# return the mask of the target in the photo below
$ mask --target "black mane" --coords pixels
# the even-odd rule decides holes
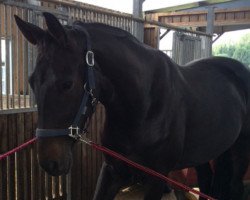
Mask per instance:
[[[81,21],[75,21],[73,24],[73,28],[75,24],[76,25],[77,25],[88,28],[95,29],[102,32],[102,31],[108,34],[110,34],[116,37],[122,38],[125,37],[132,39],[132,38],[137,40],[133,35],[126,31],[122,29],[105,24],[101,23],[85,23]]]

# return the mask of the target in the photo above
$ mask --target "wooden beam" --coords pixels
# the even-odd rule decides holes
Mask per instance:
[[[150,14],[146,15],[146,19],[149,20],[155,20],[165,24],[171,25],[188,28],[193,27],[194,29],[202,27],[207,27],[208,20],[212,21],[211,17],[209,17],[208,11],[202,11],[182,12],[160,13],[154,14]],[[233,26],[237,26],[240,30],[242,25],[242,29],[245,29],[248,25],[250,29],[250,7],[244,7],[246,8],[237,9],[233,9],[227,10],[229,9],[214,10],[214,18],[213,15],[214,21],[215,30],[218,30],[218,27],[223,27],[229,30]]]

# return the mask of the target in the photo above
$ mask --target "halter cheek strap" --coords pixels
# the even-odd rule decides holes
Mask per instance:
[[[47,137],[64,136],[70,136],[76,139],[78,138],[80,134],[80,130],[79,125],[81,116],[86,116],[86,120],[84,122],[84,127],[85,127],[87,119],[86,112],[88,108],[88,101],[91,100],[91,105],[93,109],[94,110],[97,103],[97,100],[94,94],[95,86],[95,81],[94,70],[93,68],[95,64],[94,54],[92,50],[91,51],[90,38],[89,33],[82,27],[80,26],[76,26],[82,31],[83,31],[86,37],[87,45],[87,52],[85,57],[88,70],[87,71],[87,80],[84,86],[84,95],[78,111],[72,124],[68,129],[41,129],[37,128],[36,131],[36,137],[43,138]]]

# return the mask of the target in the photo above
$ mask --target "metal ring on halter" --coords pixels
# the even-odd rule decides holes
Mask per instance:
[[[94,55],[93,51],[89,51],[91,50],[87,51],[86,56],[86,62],[88,65],[89,66],[93,67],[95,63],[94,59]]]

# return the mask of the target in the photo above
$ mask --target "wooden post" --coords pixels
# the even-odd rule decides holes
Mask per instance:
[[[214,32],[214,22],[215,18],[214,7],[210,6],[209,8],[208,6],[207,21],[206,32],[207,34],[211,34],[211,36]],[[210,57],[212,54],[212,38],[206,38],[205,40],[207,52],[207,55],[204,57]]]
[[[145,0],[133,0],[133,16],[135,17],[142,18],[143,17],[142,6],[142,5]]]
[[[215,18],[214,7],[210,6],[211,7],[208,7],[207,19],[207,23],[206,32],[208,34],[213,34],[214,30],[214,20]]]
[[[142,5],[145,0],[133,0],[133,16],[137,18],[143,18]],[[143,37],[144,25],[142,23],[134,22],[133,29],[134,30],[133,33],[137,38],[138,39],[141,41],[143,41]]]

